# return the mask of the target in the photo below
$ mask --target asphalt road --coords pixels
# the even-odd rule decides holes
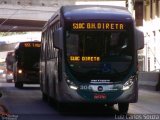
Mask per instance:
[[[115,120],[130,119],[128,120],[139,119],[150,119],[154,118],[158,120],[160,119],[160,92],[157,92],[151,89],[147,90],[149,88],[140,88],[139,91],[139,99],[138,103],[136,103],[130,104],[129,110],[129,114],[124,116],[125,115],[120,115],[117,110],[117,105],[113,108],[106,108],[102,109],[95,107],[91,108],[87,106],[74,108],[68,108],[68,110],[62,113],[58,112],[53,105],[43,101],[39,85],[25,85],[23,89],[19,89],[15,88],[13,83],[8,83],[2,82],[4,83],[0,83],[0,91],[1,91],[3,95],[0,99],[0,105],[3,105],[7,109],[10,114],[8,117],[3,116],[1,119],[6,120]]]

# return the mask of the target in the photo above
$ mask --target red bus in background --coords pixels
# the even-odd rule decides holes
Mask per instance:
[[[7,53],[6,60],[5,59],[6,65],[6,81],[8,82],[12,82],[13,78],[13,67],[14,57],[14,53],[15,52],[11,51]]]

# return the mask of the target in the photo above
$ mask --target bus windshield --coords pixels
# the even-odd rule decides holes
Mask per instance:
[[[18,63],[21,67],[28,68],[28,69],[31,68],[31,69],[34,68],[38,68],[39,66],[40,51],[40,48],[21,48],[20,50],[19,48],[18,55]]]
[[[124,77],[124,75],[126,75],[128,70],[131,66],[132,61],[133,57],[133,41],[129,32],[127,31],[67,31],[66,34],[66,46],[67,62],[69,65],[69,67],[73,73],[75,75],[79,77],[83,77],[83,79],[87,78],[91,79],[96,78],[99,76],[102,78],[107,78],[105,77],[112,78],[116,77],[120,78],[120,76]]]

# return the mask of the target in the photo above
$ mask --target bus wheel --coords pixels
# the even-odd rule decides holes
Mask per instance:
[[[123,114],[127,114],[128,113],[129,103],[118,103],[118,108],[120,113]]]
[[[57,110],[61,113],[66,113],[68,109],[68,108],[72,108],[66,103],[62,103],[57,101],[56,106],[55,106]]]
[[[16,82],[15,85],[16,88],[22,88],[23,87],[23,83],[20,83]]]

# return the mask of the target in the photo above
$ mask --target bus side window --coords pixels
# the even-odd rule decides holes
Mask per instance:
[[[53,45],[53,26],[51,26],[50,31],[50,46],[51,54],[51,58],[55,58],[55,53]]]

